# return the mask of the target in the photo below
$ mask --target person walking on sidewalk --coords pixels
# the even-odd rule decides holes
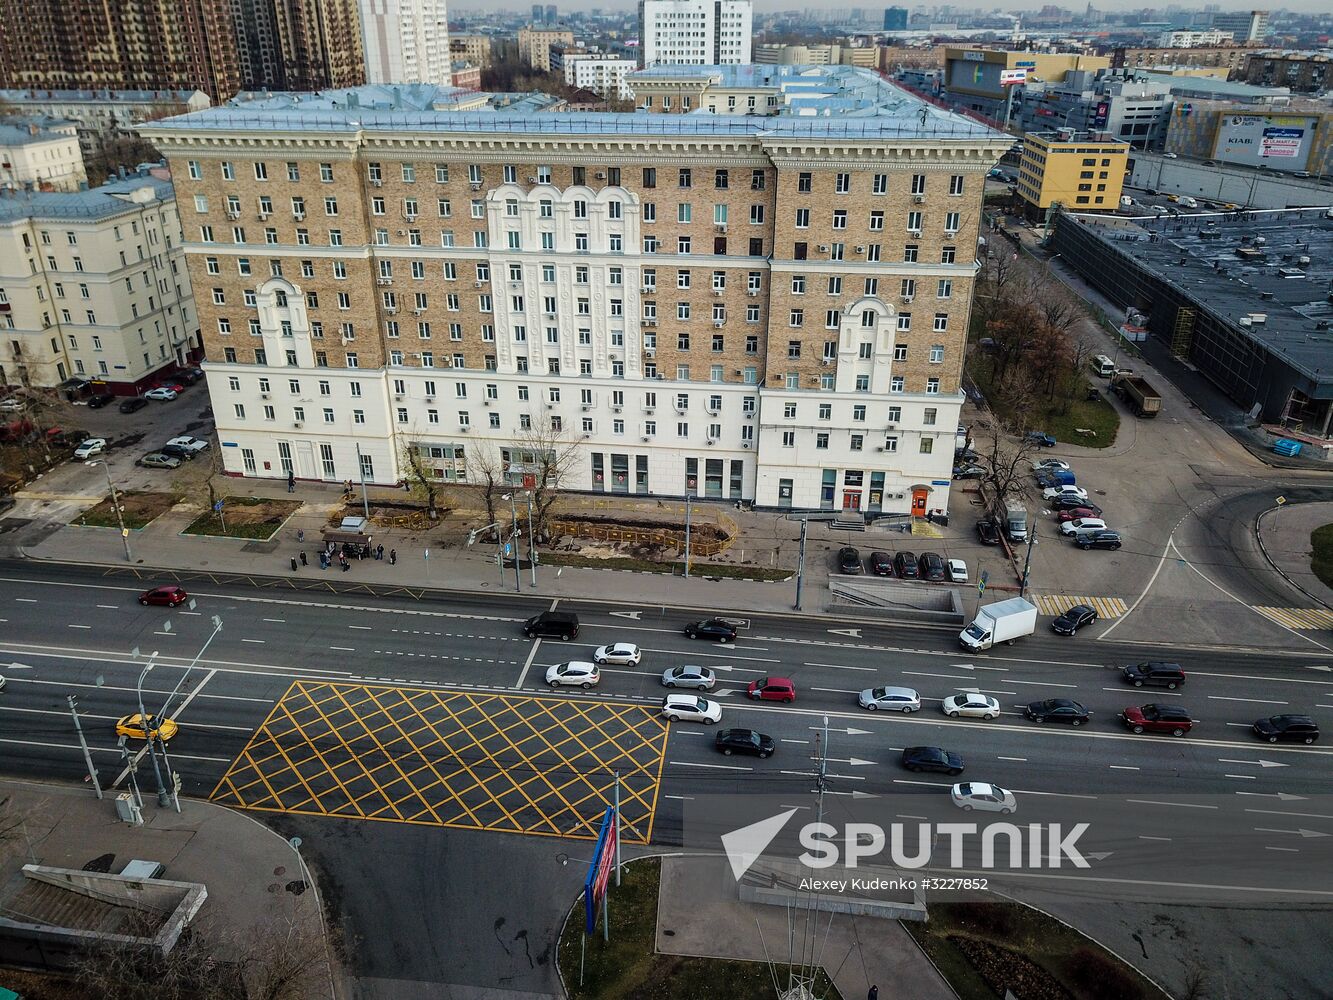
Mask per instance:
[[[390,549],[389,560],[391,565],[396,565],[397,556],[396,549]]]
[[[343,571],[345,572],[349,570],[350,566],[347,554],[343,553],[340,556],[340,564]]]
[[[376,552],[375,556],[376,560],[383,560],[384,556],[384,547],[381,542],[376,548]]]
[[[295,486],[296,482],[293,470],[289,471],[287,481],[287,492],[290,494],[295,492]]]

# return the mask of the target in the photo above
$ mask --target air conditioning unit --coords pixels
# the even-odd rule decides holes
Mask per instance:
[[[480,289],[484,287],[485,282],[481,281],[474,281],[474,288]]]
[[[745,418],[748,420],[753,420],[755,417],[755,411],[751,410],[745,412]]]
[[[434,403],[436,398],[432,396],[428,396],[424,398],[426,403]]]
[[[945,235],[950,237],[958,235],[959,230],[946,228],[944,231]]]
[[[756,296],[760,294],[760,290],[756,288],[747,288],[747,294],[751,296]]]
[[[303,427],[303,421],[293,421],[293,428],[299,428]]]
[[[622,413],[622,406],[613,406],[612,409],[614,413]]]
[[[392,278],[382,277],[377,279],[377,286],[392,286],[393,282]]]
[[[462,425],[459,429],[460,433],[469,433],[471,429],[471,425]]]
[[[717,288],[712,288],[712,294],[716,296],[721,296],[725,294],[725,289]]]
[[[607,175],[604,171],[599,171],[594,174],[595,179],[601,180],[605,180]]]
[[[826,245],[818,245],[816,249],[820,252],[828,252],[830,246]]]
[[[240,211],[228,210],[226,214],[229,220],[240,220]]]
[[[413,315],[421,315],[425,313],[427,309],[418,307],[412,310]]]
[[[401,236],[405,236],[407,235],[407,231],[402,229],[397,230],[397,235]]]
[[[907,293],[902,296],[902,300],[906,303],[911,303],[914,299],[914,293]]]
[[[744,441],[741,446],[745,449],[749,449],[751,447],[751,443],[748,441]]]
[[[653,293],[657,290],[655,285],[642,285],[641,288],[641,293]]]
[[[651,347],[645,347],[644,352],[645,356],[650,357],[655,357],[655,353],[656,349]]]
[[[913,194],[912,198],[913,202],[919,204],[924,203],[925,199],[925,194]]]
[[[646,318],[642,321],[642,325],[648,327],[655,327],[657,323],[656,319],[650,318]]]
[[[655,415],[655,407],[649,406],[644,408],[644,412],[649,415]]]
[[[469,186],[470,190],[475,192],[481,190],[483,185],[480,183],[471,183]]]
[[[644,436],[640,439],[645,443],[650,442],[651,438],[648,436]]]
[[[267,400],[271,398],[271,394],[267,392],[260,393],[260,399]]]
[[[856,254],[863,254],[865,251],[865,247],[861,245],[857,245],[854,249]]]
[[[922,229],[908,229],[908,235],[914,237],[921,237],[922,233]]]
[[[261,221],[269,219],[271,216],[271,211],[264,211],[262,210],[258,212],[258,217]]]
[[[296,221],[303,221],[306,217],[306,213],[302,210],[297,210],[293,212],[293,216]]]
[[[834,359],[826,358],[821,359],[821,364],[824,366],[829,366],[833,364]]]
[[[378,177],[370,177],[370,185],[377,187],[383,187],[383,179]]]
[[[389,305],[384,307],[386,313],[392,315],[396,314],[398,311],[398,307],[391,305]]]
[[[581,411],[587,413],[585,412],[590,412],[592,406],[588,405],[581,406]]]
[[[537,176],[528,176],[526,179],[527,183],[532,184],[536,184],[539,182]]]
[[[418,218],[418,213],[405,212],[404,214],[406,219],[410,222],[415,222]]]
[[[715,230],[719,232],[727,232],[727,223],[715,223]]]
[[[405,397],[403,394],[395,394],[394,399],[397,401],[403,401]]]
[[[877,446],[875,450],[878,452],[884,452],[885,448],[882,446]]]
[[[710,446],[715,445],[718,439],[712,437],[706,438],[706,444]]]

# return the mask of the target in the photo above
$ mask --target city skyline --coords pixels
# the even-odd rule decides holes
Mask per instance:
[[[949,6],[957,10],[972,10],[983,13],[999,10],[1006,13],[1022,11],[1036,11],[1047,5],[1029,0],[1017,0],[979,4],[922,4],[884,3],[879,6],[838,2],[815,2],[795,7],[787,0],[753,0],[756,13],[768,14],[777,12],[803,10],[814,11],[863,9],[870,13],[894,6],[905,6],[911,11],[921,8]],[[1219,0],[1206,6],[1217,6],[1221,11],[1230,12],[1267,8],[1274,13],[1282,11],[1308,14],[1326,11],[1325,5],[1314,0],[1299,0],[1265,8],[1249,3]],[[558,5],[561,14],[575,11],[585,13],[593,9],[609,12],[631,13],[637,9],[637,0],[568,0]],[[528,9],[527,5],[511,3],[506,0],[470,0],[465,4],[459,4],[452,12],[457,15],[481,12],[522,12]],[[1193,6],[1177,4],[1139,4],[1129,9],[1202,11],[1206,5],[1201,2]],[[1052,4],[1079,15],[1086,9],[1086,4]],[[1104,11],[1111,5],[1092,3],[1093,7]]]

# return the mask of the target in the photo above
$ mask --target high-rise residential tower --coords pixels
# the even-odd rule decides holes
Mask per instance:
[[[368,83],[420,83],[450,85],[452,76],[446,0],[360,0],[360,14]]]

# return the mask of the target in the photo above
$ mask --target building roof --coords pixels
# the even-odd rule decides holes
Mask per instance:
[[[355,133],[364,132],[429,132],[440,133],[666,137],[685,136],[829,140],[1000,140],[1003,135],[978,122],[927,103],[888,82],[872,71],[850,66],[824,67],[731,66],[701,68],[725,79],[780,79],[798,101],[772,116],[733,116],[704,113],[676,115],[646,113],[549,113],[560,104],[548,95],[491,95],[486,108],[459,111],[460,101],[473,106],[480,96],[477,92],[427,85],[357,87],[309,93],[244,94],[222,106],[153,122],[147,130],[153,134],[204,131],[237,132],[271,131]],[[670,67],[674,70],[700,71],[700,67]]]
[[[48,143],[56,141],[72,141],[75,137],[35,125],[31,128],[16,124],[0,123],[0,147],[15,147]]]
[[[200,96],[208,96],[197,90],[85,90],[69,89],[65,90],[31,89],[0,89],[0,100],[17,105],[27,102],[82,103],[96,104],[113,103],[186,103]]]
[[[1288,87],[1266,87],[1225,80],[1215,77],[1190,77],[1154,72],[1149,69],[1136,69],[1136,75],[1145,76],[1152,82],[1159,82],[1168,86],[1172,94],[1181,97],[1241,101],[1248,103],[1257,103],[1291,95]]]
[[[1186,292],[1205,309],[1229,321],[1247,337],[1313,381],[1333,385],[1333,307],[1328,298],[1333,272],[1333,221],[1324,218],[1325,208],[1311,210],[1258,213],[1253,222],[1195,216],[1164,221],[1143,221],[1131,244],[1112,244],[1132,255],[1138,265]],[[1257,313],[1267,317],[1263,323],[1242,325],[1240,319]],[[1238,251],[1259,251],[1259,255],[1247,260]],[[1108,236],[1100,226],[1092,231]]]
[[[49,192],[21,191],[0,194],[0,223],[28,218],[42,220],[93,221],[117,215],[149,201],[169,201],[175,199],[171,181],[142,172],[123,178],[116,178],[99,187],[75,192]],[[151,195],[139,195],[135,193],[146,189]]]

